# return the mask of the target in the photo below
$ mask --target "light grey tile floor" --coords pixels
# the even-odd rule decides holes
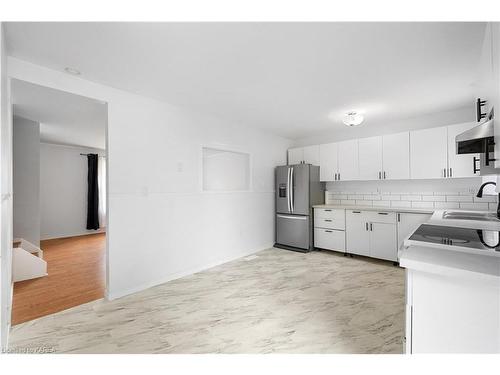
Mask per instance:
[[[249,260],[241,259],[128,296],[112,301],[96,301],[13,327],[10,340],[10,348],[47,347],[61,353],[401,353],[404,327],[404,271],[390,263],[362,258],[351,258],[330,252],[315,252],[304,254],[273,248],[258,253],[256,258]]]

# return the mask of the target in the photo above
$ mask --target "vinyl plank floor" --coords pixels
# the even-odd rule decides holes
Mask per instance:
[[[389,263],[360,257],[350,258],[331,252],[313,252],[305,254],[272,248],[256,253],[257,257],[243,258],[112,301],[99,300],[16,326],[11,331],[11,348],[46,348],[59,353],[401,353],[403,349],[404,321],[404,270]]]

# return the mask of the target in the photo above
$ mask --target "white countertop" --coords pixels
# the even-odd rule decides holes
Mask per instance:
[[[425,242],[414,240],[406,239],[404,242],[404,249],[400,251],[401,257],[404,253],[408,247],[423,247],[431,249],[435,249],[441,251],[458,252],[467,254],[483,256],[488,257],[496,257],[500,258],[500,252],[496,251],[493,249],[487,249],[481,250],[468,247],[464,247],[456,245],[450,245],[438,243]]]
[[[421,208],[389,207],[366,206],[362,205],[345,205],[324,204],[320,205],[314,205],[313,208],[332,209],[343,209],[352,210],[371,211],[390,212],[409,213],[413,213],[432,214],[436,211],[431,208]]]
[[[404,247],[399,253],[400,266],[410,269],[443,275],[464,276],[471,275],[475,277],[500,278],[500,253],[493,249],[489,250],[481,250],[454,245],[426,242],[415,240],[406,239],[404,242]],[[427,224],[494,231],[500,231],[500,223],[474,220],[459,220],[443,219],[444,210],[436,210]],[[468,210],[447,210],[450,211],[466,211]],[[469,210],[468,212],[481,212]]]
[[[436,210],[428,222],[428,224],[464,228],[478,229],[487,230],[500,231],[500,222],[493,221],[493,222],[488,221],[470,220],[462,220],[444,219],[443,216],[446,211],[457,212],[485,213],[485,211],[470,210],[460,209],[451,209],[447,210]]]
[[[443,276],[484,278],[489,279],[500,279],[500,257],[494,257],[453,251],[439,250],[436,248],[428,246],[413,245],[401,251],[400,262],[400,266],[412,270],[435,274]]]

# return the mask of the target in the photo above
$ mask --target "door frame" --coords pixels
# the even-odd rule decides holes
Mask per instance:
[[[17,80],[87,98],[99,102],[105,106],[106,115],[105,118],[105,146],[106,156],[105,160],[106,170],[106,209],[105,272],[105,276],[104,280],[105,284],[104,300],[109,300],[110,271],[109,267],[110,259],[109,253],[110,233],[110,181],[109,177],[110,173],[109,152],[109,102],[104,100],[77,92],[64,89],[56,85],[49,85],[30,79],[20,78],[12,76],[7,72],[7,112],[8,129],[7,134],[0,133],[1,142],[7,142],[8,150],[3,154],[7,157],[8,168],[1,170],[1,178],[9,182],[9,193],[5,194],[9,200],[10,210],[7,223],[2,222],[2,243],[6,241],[6,248],[1,250],[6,254],[2,254],[2,279],[6,275],[11,281],[10,285],[4,287],[2,282],[2,299],[0,308],[2,312],[2,324],[1,328],[2,334],[2,345],[8,348],[8,336],[10,331],[11,325],[13,294],[12,270],[13,234],[12,186],[13,168],[13,122],[12,81]],[[4,198],[2,194],[2,206],[4,203]],[[8,298],[4,297],[5,292]]]

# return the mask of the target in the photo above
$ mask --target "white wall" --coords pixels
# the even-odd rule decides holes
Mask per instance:
[[[39,143],[40,157],[40,233],[41,239],[59,238],[99,232],[86,229],[87,197],[87,158],[79,153],[96,153],[100,155],[105,155],[105,151],[96,149],[84,148],[44,143]]]
[[[7,72],[7,61],[5,35],[3,22],[0,26],[0,81],[1,85],[0,90],[1,115],[0,138],[0,189],[1,193],[0,240],[1,249],[0,254],[1,265],[0,270],[0,347],[4,347],[7,345],[10,322],[10,315],[12,300],[12,279],[11,275],[12,267],[12,196],[12,160],[11,156],[12,146],[12,128],[10,98],[10,93]]]
[[[13,123],[13,234],[15,238],[23,238],[36,245],[39,246],[40,242],[40,123],[19,117],[14,116]]]
[[[13,58],[8,58],[9,76],[23,80],[108,102],[108,216],[109,296],[113,298],[267,248],[274,243],[274,167],[285,163],[287,148],[292,144],[289,140],[260,131],[126,92],[101,85]],[[201,192],[202,146],[229,148],[250,153],[252,160],[252,190],[248,192]]]
[[[321,144],[351,139],[369,137],[395,133],[410,130],[422,129],[475,121],[475,115],[474,98],[471,98],[470,106],[454,109],[444,112],[432,113],[406,119],[395,122],[390,120],[385,123],[370,124],[369,120],[357,127],[344,127],[340,130],[337,129],[323,132],[299,139],[294,142],[294,146],[301,146]],[[369,113],[365,116],[369,117]]]
[[[245,153],[217,150],[209,148],[203,148],[203,191],[245,191],[250,189],[250,174],[251,170],[250,161],[250,155]]]

